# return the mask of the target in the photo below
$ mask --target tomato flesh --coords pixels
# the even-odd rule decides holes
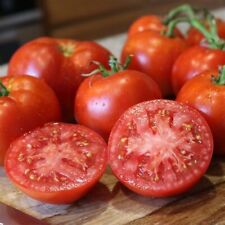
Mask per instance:
[[[123,184],[132,190],[142,195],[159,197],[176,195],[187,190],[196,183],[205,172],[208,167],[211,160],[213,149],[212,134],[204,118],[195,110],[185,105],[173,101],[163,100],[152,100],[154,101],[143,102],[132,107],[124,113],[115,125],[111,133],[109,141],[109,161],[113,172]]]
[[[102,138],[88,128],[78,125],[58,123],[51,123],[26,134],[14,142],[9,149],[6,157],[5,164],[6,171],[13,183],[33,198],[52,203],[69,203],[79,198],[85,193],[96,183],[105,170],[106,164],[106,144]]]

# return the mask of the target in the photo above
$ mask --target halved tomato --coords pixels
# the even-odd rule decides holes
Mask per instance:
[[[83,126],[79,125],[59,123],[49,123],[41,127],[36,129],[22,136],[12,143],[7,153],[5,161],[5,168],[8,176],[15,185],[29,196],[38,200],[50,203],[71,203],[84,195],[99,179],[105,170],[107,162],[107,157],[106,144],[102,138],[93,131]]]
[[[131,190],[142,195],[160,197],[176,195],[188,190],[191,187],[203,176],[210,163],[213,151],[213,142],[212,135],[207,123],[200,113],[196,110],[184,104],[181,104],[174,101],[164,100],[153,100],[138,104],[128,109],[120,118],[115,125],[110,135],[108,148],[109,154],[109,162],[113,172],[120,181]]]

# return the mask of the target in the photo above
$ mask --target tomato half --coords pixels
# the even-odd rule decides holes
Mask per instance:
[[[225,51],[218,49],[211,49],[206,47],[200,46],[196,46],[190,48],[185,51],[178,57],[173,66],[171,80],[172,78],[172,85],[174,93],[177,94],[181,88],[185,83],[186,82],[202,72],[209,70],[217,69],[219,65],[224,65],[225,63]]]
[[[178,94],[176,101],[183,102],[192,106],[199,110],[204,116],[209,124],[213,133],[214,140],[215,146],[215,153],[218,154],[225,155],[225,137],[224,139],[225,131],[225,109],[224,105],[225,99],[225,84],[219,85],[221,84],[216,84],[212,78],[213,76],[216,77],[218,76],[218,71],[212,70],[213,71],[208,71],[201,74],[186,82]]]
[[[131,36],[126,42],[123,48],[121,58],[122,62],[125,62],[125,60],[129,55],[133,55],[132,60],[129,66],[129,69],[137,70],[147,74],[157,82],[162,92],[164,97],[172,96],[173,92],[172,90],[171,79],[172,67],[174,63],[177,58],[186,48],[186,42],[181,38],[176,37],[172,38],[165,37],[159,33],[151,31],[144,31]]]
[[[109,77],[103,77],[102,74],[97,74],[85,79],[82,83],[79,88],[75,99],[74,110],[74,115],[76,119],[79,123],[89,127],[102,135],[106,140],[114,124],[123,112],[131,106],[140,102],[148,100],[160,98],[162,97],[160,89],[155,81],[149,77],[145,74],[137,71],[131,70],[124,70],[108,76]]]
[[[60,120],[61,115],[59,103],[52,89],[42,80],[29,76],[21,76],[15,77],[12,76],[8,77],[2,77],[0,80],[8,92],[6,96],[0,96],[0,165],[2,165],[4,159],[5,153],[10,144],[15,138],[19,136],[25,132],[38,126],[42,125],[47,122]],[[4,87],[0,87],[1,95]]]
[[[176,195],[188,190],[191,187],[203,176],[210,163],[213,151],[213,144],[212,135],[207,123],[201,114],[196,110],[188,106],[174,101],[164,100],[153,100],[138,104],[128,109],[120,118],[115,125],[110,135],[108,147],[109,155],[109,162],[113,172],[120,181],[127,187],[135,192],[145,196],[153,196],[160,197]]]
[[[49,203],[70,203],[80,198],[97,182],[105,170],[107,162],[107,157],[106,144],[102,138],[93,131],[85,127],[79,125],[58,123],[49,123],[22,136],[12,143],[7,153],[5,161],[5,167],[7,174],[12,182],[20,189],[32,198]]]
[[[16,51],[9,62],[8,75],[18,75],[25,74],[44,79],[55,92],[60,102],[64,120],[69,121],[73,120],[73,101],[77,89],[84,78],[80,75],[93,71],[96,67],[91,61],[98,61],[107,67],[110,52],[101,46],[94,42],[69,40],[65,39],[39,38],[25,44]]]

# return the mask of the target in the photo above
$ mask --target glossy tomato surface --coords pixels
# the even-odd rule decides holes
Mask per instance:
[[[133,55],[132,60],[129,66],[130,69],[138,70],[147,74],[157,82],[162,92],[164,97],[172,96],[171,74],[173,65],[178,56],[186,49],[186,45],[185,41],[181,38],[169,38],[162,35],[158,33],[150,31],[144,31],[136,34],[130,37],[126,42],[123,48],[121,58],[122,62],[124,62],[128,55]]]
[[[99,180],[105,169],[107,162],[107,157],[106,144],[100,136],[91,130],[85,127],[79,125],[59,123],[49,123],[22,136],[12,143],[7,153],[5,161],[5,168],[8,176],[13,183],[20,189],[31,197],[44,202],[53,203],[70,203],[80,198]]]
[[[216,69],[221,65],[225,65],[225,51],[224,51],[217,49],[212,49],[200,46],[196,46],[188,49],[181,54],[175,62],[173,66],[172,75],[172,83],[173,89],[175,94],[177,94],[181,88],[185,83],[186,82],[202,72],[209,70]]]
[[[80,123],[91,128],[102,135],[106,140],[108,137],[111,129],[116,121],[125,110],[131,106],[138,103],[147,100],[156,99],[162,97],[161,92],[156,82],[149,77],[145,74],[137,71],[129,70],[125,70],[114,74],[107,77],[103,77],[100,73],[85,79],[79,88],[75,100],[75,104],[74,108],[75,116],[76,120]]]
[[[60,120],[61,115],[60,111],[60,107],[57,99],[52,89],[43,81],[39,79],[32,77],[23,75],[25,76],[12,77],[14,76],[4,77],[0,79],[9,92],[8,96],[1,96],[0,99],[0,163],[2,166],[5,154],[5,153],[10,144],[12,140],[19,136],[23,133],[38,126],[42,125],[47,122]]]
[[[197,45],[202,44],[200,43],[204,40],[204,36],[195,28],[192,27],[188,30],[187,35],[187,41],[189,45]],[[217,31],[220,38],[225,39],[225,21],[221,20],[222,19],[218,19],[216,20],[217,24]]]
[[[139,18],[132,23],[128,31],[128,37],[129,37],[137,33],[145,31],[153,31],[159,33],[163,32],[167,30],[167,26],[163,24],[162,20],[163,19],[158,16],[154,15],[146,15]],[[182,33],[176,28],[174,30],[174,35],[179,37],[183,37]]]
[[[220,154],[225,155],[225,137],[224,139],[225,131],[225,109],[224,105],[225,99],[225,85],[221,85],[215,84],[213,80],[212,81],[212,76],[217,76],[218,72],[216,70],[212,71],[208,71],[201,74],[195,77],[186,83],[182,88],[178,94],[176,101],[183,102],[192,106],[199,110],[203,114],[210,126],[213,134],[215,146],[215,154]]]
[[[201,114],[196,110],[189,106],[172,101],[166,100],[153,100],[138,104],[130,108],[122,115],[113,128],[110,136],[108,145],[109,157],[109,163],[113,172],[120,181],[127,187],[135,192],[145,196],[163,197],[176,195],[184,192],[191,188],[204,174],[210,163],[213,151],[213,144],[212,135],[207,123]]]
[[[142,32],[147,30],[159,32],[159,33],[163,31],[165,28],[165,27],[162,22],[160,17],[159,16],[151,15],[146,15],[144,16],[143,16],[134,21],[131,25],[128,32],[128,36],[131,36],[139,32]]]
[[[82,74],[89,73],[97,67],[91,61],[98,61],[107,66],[108,59],[110,54],[109,51],[94,42],[79,41],[63,39],[43,38],[38,38],[24,45],[15,52],[9,63],[8,75],[18,75],[25,74],[44,79],[54,90],[60,102],[64,119],[67,121],[71,121],[73,117],[73,100],[77,89],[83,79]]]

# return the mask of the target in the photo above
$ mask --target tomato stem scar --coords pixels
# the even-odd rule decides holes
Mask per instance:
[[[4,96],[8,96],[9,94],[9,92],[5,85],[3,84],[1,80],[0,81],[0,97]]]

